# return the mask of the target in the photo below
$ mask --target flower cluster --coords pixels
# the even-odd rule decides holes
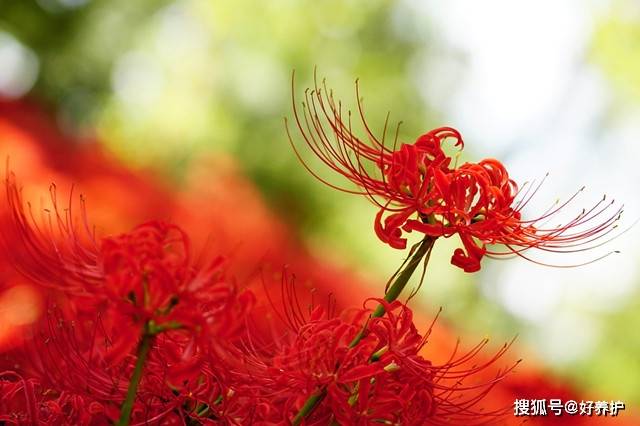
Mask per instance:
[[[225,275],[224,259],[218,257],[201,266],[191,260],[189,239],[178,226],[159,221],[146,222],[127,233],[98,240],[89,227],[77,228],[70,209],[62,210],[57,207],[54,191],[52,198],[54,208],[43,223],[35,222],[30,207],[26,211],[13,175],[9,173],[5,184],[9,209],[3,212],[1,245],[3,255],[32,283],[46,290],[47,312],[17,348],[2,355],[0,369],[7,369],[1,383],[11,397],[0,406],[1,419],[10,423],[39,422],[45,424],[110,424],[117,420],[137,369],[142,376],[129,414],[133,422],[147,422],[178,415],[184,419],[191,414],[183,408],[192,389],[201,385],[203,366],[210,354],[234,343],[243,332],[244,319],[255,303],[253,292],[240,290]],[[142,356],[144,363],[136,363]]]
[[[239,362],[231,370],[240,377],[251,377],[251,382],[238,384],[233,394],[239,399],[251,398],[258,407],[245,422],[267,421],[271,424],[282,424],[296,415],[310,395],[317,394],[316,407],[304,422],[309,425],[342,424],[400,424],[404,425],[483,424],[500,419],[505,410],[482,411],[481,402],[485,394],[514,367],[501,371],[485,382],[477,377],[506,351],[507,345],[487,362],[473,365],[474,358],[486,343],[486,340],[466,354],[455,354],[443,365],[436,365],[423,356],[430,330],[420,335],[414,324],[412,310],[397,301],[390,304],[381,299],[370,301],[384,304],[387,314],[382,317],[371,317],[373,310],[366,308],[346,311],[339,315],[333,315],[321,307],[314,308],[307,319],[300,317],[289,324],[288,333],[260,344],[254,342],[251,353],[238,358]],[[366,336],[356,344],[353,343],[364,326],[367,330]]]
[[[417,138],[414,143],[397,145],[397,133],[392,147],[385,144],[386,121],[381,141],[374,135],[364,118],[362,104],[358,104],[365,134],[363,139],[352,132],[351,113],[346,121],[340,107],[324,84],[320,88],[316,82],[314,90],[306,90],[301,112],[294,97],[293,102],[295,122],[309,150],[328,167],[355,185],[356,189],[336,185],[313,171],[289,132],[291,143],[298,157],[313,175],[332,188],[366,196],[380,208],[375,218],[374,229],[380,240],[397,249],[404,249],[407,244],[406,233],[417,232],[431,238],[459,236],[464,247],[454,250],[451,263],[467,272],[478,272],[483,256],[498,257],[514,254],[531,260],[525,252],[533,248],[553,252],[571,252],[587,250],[601,244],[601,238],[609,234],[623,210],[614,208],[605,199],[590,208],[579,213],[571,220],[555,227],[546,226],[575,196],[564,203],[558,203],[535,219],[523,219],[522,210],[539,188],[532,185],[519,187],[497,159],[485,159],[477,163],[467,162],[458,167],[446,150],[445,142],[449,141],[462,152],[464,145],[460,132],[450,127],[436,128]],[[494,249],[495,244],[505,249]]]
[[[485,342],[465,354],[455,355],[441,366],[425,358],[427,335],[417,332],[410,308],[396,301],[372,300],[384,306],[385,316],[376,316],[368,307],[335,314],[332,309],[315,308],[306,316],[292,283],[285,285],[282,314],[272,299],[258,309],[255,292],[240,289],[225,273],[225,260],[215,256],[211,262],[193,262],[188,235],[178,226],[160,221],[147,222],[124,234],[98,238],[89,224],[83,206],[79,223],[74,219],[72,207],[59,208],[52,188],[53,208],[44,212],[44,220],[37,222],[29,204],[24,203],[13,175],[8,173],[5,183],[8,209],[2,212],[1,258],[8,260],[29,282],[43,290],[47,310],[24,337],[22,343],[0,355],[0,421],[10,424],[185,424],[330,424],[480,424],[500,417],[506,410],[484,411],[478,405],[487,391],[511,369],[504,370],[487,380],[482,372],[504,353],[505,347],[487,361],[470,364]],[[318,393],[313,411],[304,412],[306,401]]]

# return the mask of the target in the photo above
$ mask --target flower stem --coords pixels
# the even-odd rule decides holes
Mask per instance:
[[[141,379],[145,363],[153,342],[155,335],[149,331],[149,324],[146,324],[143,332],[142,339],[137,350],[137,359],[127,392],[126,398],[122,405],[120,418],[116,424],[118,426],[129,426],[130,418],[139,383]]]
[[[427,237],[421,241],[417,249],[409,261],[409,262],[401,272],[385,294],[384,300],[391,303],[397,299],[406,285],[422,259],[432,248],[435,241],[434,239]],[[374,318],[380,317],[384,314],[385,310],[383,305],[380,303],[371,316]]]
[[[435,242],[435,238],[425,237],[419,244],[406,265],[400,272],[386,292],[384,298],[385,302],[392,302],[397,299],[408,282],[417,267],[425,256],[428,256]],[[326,395],[326,387],[310,395],[300,410],[292,420],[293,426],[299,425],[303,419],[313,411]],[[365,337],[368,320],[362,328],[351,342],[348,347],[353,348]],[[385,307],[380,303],[369,318],[381,317],[385,312]]]
[[[385,302],[392,302],[397,299],[408,282],[420,262],[430,251],[434,245],[435,239],[427,237],[422,240],[406,265],[400,272],[387,291],[384,297]],[[355,347],[362,339],[366,333],[367,322],[349,345],[349,349]],[[369,318],[374,318],[381,317],[385,312],[384,305],[379,304]]]
[[[326,395],[326,389],[323,389],[311,395],[300,410],[292,420],[292,426],[298,426],[307,415],[310,414]]]

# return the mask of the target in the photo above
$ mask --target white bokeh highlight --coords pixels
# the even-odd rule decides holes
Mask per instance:
[[[11,98],[18,98],[26,94],[33,86],[37,80],[39,68],[39,62],[36,56],[32,51],[9,34],[5,32],[0,31],[0,97]]]

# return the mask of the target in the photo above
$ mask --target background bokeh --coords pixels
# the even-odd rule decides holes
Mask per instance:
[[[205,158],[228,158],[252,179],[273,211],[296,228],[308,247],[342,265],[356,268],[378,285],[375,294],[402,260],[402,254],[377,242],[372,230],[374,208],[364,199],[335,192],[309,177],[290,150],[282,118],[291,115],[291,72],[295,68],[298,93],[311,84],[315,67],[347,107],[356,108],[355,79],[359,77],[367,118],[374,131],[381,132],[387,112],[391,112],[391,124],[403,120],[399,140],[408,141],[436,126],[451,125],[461,130],[467,144],[462,160],[498,157],[520,183],[551,174],[536,197],[539,210],[585,185],[587,189],[574,206],[577,213],[605,195],[625,201],[626,211],[620,230],[630,227],[639,216],[640,92],[640,4],[633,0],[449,1],[250,1],[52,0],[22,1],[0,0],[0,98],[35,100],[56,115],[59,126],[78,144],[99,144],[130,167],[163,176],[168,185],[179,192]],[[602,249],[622,252],[579,269],[546,268],[516,259],[504,262],[485,260],[481,274],[469,275],[448,264],[454,241],[438,242],[423,288],[413,303],[429,313],[443,306],[445,319],[455,324],[462,336],[490,335],[500,342],[520,335],[516,349],[597,398],[625,400],[630,407],[640,405],[640,297],[638,229],[637,225]],[[555,259],[556,263],[569,264],[576,258]],[[578,261],[599,256],[584,253]]]

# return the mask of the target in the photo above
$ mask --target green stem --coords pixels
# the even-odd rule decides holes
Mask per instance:
[[[419,244],[409,261],[399,274],[387,291],[384,297],[385,301],[390,303],[397,299],[405,287],[417,267],[426,254],[430,251],[436,239],[425,237]],[[349,349],[354,347],[365,337],[368,320],[349,345]],[[379,304],[369,318],[377,318],[383,316],[385,312],[384,305]]]
[[[322,389],[309,397],[303,406],[293,419],[291,424],[294,426],[298,426],[307,415],[310,414],[326,395],[326,389]]]
[[[120,418],[116,424],[118,426],[128,426],[130,421],[131,414],[138,387],[142,376],[144,365],[153,342],[155,334],[149,333],[149,325],[146,324],[143,332],[142,339],[137,350],[137,360],[130,381],[127,393],[126,398],[122,405]]]
[[[385,293],[384,300],[389,303],[395,301],[399,296],[423,258],[428,254],[434,245],[435,239],[426,236],[419,244],[417,248],[406,265],[401,271]],[[326,388],[323,388],[310,396],[292,421],[293,426],[299,425],[303,419],[313,411],[326,395]],[[348,347],[353,348],[360,342],[365,335],[368,323],[368,319],[362,328],[351,342]],[[380,303],[369,318],[381,317],[385,312],[384,306]]]
[[[406,266],[401,272],[384,296],[384,300],[388,302],[394,302],[399,296],[423,258],[433,246],[435,240],[431,238],[427,237],[421,241],[417,249]],[[384,314],[385,310],[383,305],[380,303],[371,316],[374,318],[380,317]]]

